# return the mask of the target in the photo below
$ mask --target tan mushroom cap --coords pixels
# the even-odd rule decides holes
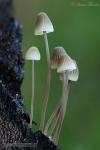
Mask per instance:
[[[51,21],[47,15],[46,13],[42,12],[38,14],[36,20],[35,29],[34,34],[37,35],[42,35],[45,33],[43,32],[50,33],[54,31],[54,29],[53,25]]]
[[[62,58],[66,56],[66,52],[64,48],[62,47],[55,47],[53,50],[53,52],[51,60],[51,69],[57,69],[58,65],[58,64],[61,60]]]
[[[55,47],[53,50],[53,54],[51,60],[51,69],[56,69],[57,67],[57,72],[59,73],[63,72],[67,70],[72,70],[76,69],[76,67],[75,63],[72,58],[68,55],[63,47]]]
[[[26,53],[25,59],[28,60],[36,60],[36,61],[40,60],[40,53],[38,48],[36,47],[30,47]]]

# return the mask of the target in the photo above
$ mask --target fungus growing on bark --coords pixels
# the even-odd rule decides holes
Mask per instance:
[[[40,59],[40,53],[37,47],[30,47],[26,53],[26,57],[25,55],[26,60],[31,60],[32,62],[32,94],[31,103],[31,107],[30,120],[30,128],[32,128],[33,117],[34,111],[34,89],[35,85],[34,74],[34,61],[39,61]]]
[[[67,104],[70,84],[69,85],[69,80],[73,80],[78,79],[78,68],[75,61],[68,55],[63,47],[57,47],[53,49],[53,52],[51,60],[51,68],[53,69],[57,69],[57,71],[60,75],[63,83],[62,84],[62,95],[60,101],[57,106],[56,108],[49,119],[44,130],[44,133],[47,135],[51,136],[55,142],[57,145],[59,138],[59,137],[63,122],[65,116],[66,108]],[[55,128],[55,132],[53,136],[53,138],[52,135]],[[75,73],[77,74],[74,74]]]
[[[44,37],[46,52],[47,61],[48,69],[47,78],[45,91],[43,104],[42,109],[41,118],[40,125],[40,129],[43,131],[44,128],[45,118],[47,107],[49,97],[50,89],[51,75],[50,60],[50,52],[49,47],[47,34],[53,32],[54,30],[53,25],[51,21],[47,15],[46,13],[42,12],[38,14],[36,19],[35,30],[35,35],[43,35]]]

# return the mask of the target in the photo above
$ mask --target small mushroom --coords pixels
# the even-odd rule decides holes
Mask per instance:
[[[56,119],[54,117],[56,114],[60,106],[60,113],[58,126],[55,132],[54,136],[55,140],[54,138],[56,145],[57,143],[59,138],[59,134],[61,130],[62,125],[64,118],[66,110],[67,101],[68,101],[69,85],[69,72],[71,72],[77,68],[75,61],[68,55],[63,47],[57,47],[53,49],[53,54],[51,60],[51,68],[53,69],[57,69],[57,72],[61,74],[62,80],[63,81],[62,94],[60,102],[48,121],[44,131],[45,131],[46,134],[48,134],[47,132],[51,125],[51,122],[53,122],[57,123],[57,116]],[[49,134],[51,134],[50,132]],[[55,137],[56,135],[56,139]]]
[[[37,47],[30,47],[26,53],[25,59],[27,60],[31,60],[32,62],[32,93],[31,106],[30,120],[30,128],[32,128],[32,124],[34,111],[34,83],[35,85],[34,80],[34,61],[39,61],[40,59],[40,53]]]
[[[76,66],[74,62],[73,64],[73,61],[70,57],[66,52],[64,48],[62,47],[57,47],[53,49],[53,54],[51,60],[51,69],[57,69],[57,71],[58,73],[66,70],[70,70],[71,68],[71,70],[76,69]]]
[[[47,14],[43,12],[41,12],[37,14],[37,18],[36,21],[34,34],[37,35],[42,35],[45,33],[43,32],[50,33],[54,31],[54,29],[53,25]]]
[[[76,63],[76,61],[74,61],[75,65],[76,65],[76,69],[67,71],[67,75],[66,73],[68,80],[68,86],[66,91],[65,89],[65,99],[66,104],[63,105],[64,107],[63,111],[62,116],[60,119],[60,122],[57,127],[53,138],[56,144],[58,143],[59,137],[63,122],[66,110],[66,109],[67,101],[69,100],[66,101],[67,98],[68,100],[68,95],[70,87],[71,80],[72,81],[77,81],[79,76],[79,72],[78,67]],[[64,82],[64,74],[60,74],[60,80],[63,80]]]
[[[69,71],[68,72],[68,80],[71,81],[77,81],[79,77],[79,70],[77,64],[76,65],[76,69]],[[64,75],[60,74],[59,79],[62,80],[63,80],[63,76]],[[76,62],[75,61],[75,63],[76,63]]]
[[[51,75],[50,60],[50,54],[48,40],[47,34],[53,32],[54,30],[53,25],[51,21],[47,15],[46,13],[42,12],[38,14],[37,17],[35,26],[35,30],[34,34],[37,35],[43,35],[44,37],[46,52],[47,61],[48,67],[48,71],[46,85],[45,93],[44,98],[43,106],[41,115],[40,128],[42,130],[43,130],[45,121],[45,116],[47,107],[48,101],[50,90]]]
[[[66,110],[67,103],[68,99],[69,89],[70,91],[70,85],[71,81],[77,81],[79,76],[79,72],[78,67],[76,63],[76,61],[74,61],[75,65],[76,65],[76,69],[67,71],[66,73],[65,71],[66,75],[62,74],[64,73],[60,74],[60,80],[64,81],[63,82],[64,85],[65,79],[64,80],[65,76],[67,76],[66,80],[68,77],[68,86],[64,86],[67,88],[64,88],[65,92],[64,91],[65,94],[61,97],[63,98],[62,101],[64,100],[63,111],[61,116],[63,117],[60,117],[60,120],[55,132],[53,139],[55,142],[55,144],[57,144],[59,139],[59,137],[61,130],[64,118]]]
[[[60,70],[58,65],[57,72],[61,73],[63,84],[63,89],[61,102],[63,106],[63,109],[62,114],[60,120],[61,120],[60,123],[59,123],[57,128],[55,132],[54,139],[54,140],[57,145],[59,138],[63,122],[65,116],[66,110],[68,99],[69,92],[70,88],[70,85],[71,81],[77,81],[79,76],[79,72],[78,67],[75,61],[73,60],[72,59],[73,63],[70,61],[71,62],[71,66],[69,63],[70,68],[66,70],[64,69],[67,68],[67,61],[62,61],[62,66],[60,63]]]
[[[60,62],[60,60],[66,56],[66,50],[65,52],[64,48],[60,47],[56,47],[53,49],[53,53],[51,59],[51,69],[57,69],[58,65]],[[44,134],[47,134],[45,135],[50,134],[52,133],[50,132],[49,131],[50,125],[51,126],[54,122],[56,124],[57,123],[56,119],[57,121],[58,116],[56,116],[60,114],[56,112],[58,112],[58,110],[61,111],[61,107],[63,106],[59,105],[57,107],[52,114],[47,123],[44,129]],[[52,129],[53,128],[50,129],[51,131]]]

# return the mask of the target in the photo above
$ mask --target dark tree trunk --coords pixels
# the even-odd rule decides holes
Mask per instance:
[[[29,116],[25,113],[24,109],[23,100],[20,89],[21,84],[24,77],[24,61],[22,57],[22,50],[21,46],[22,40],[21,28],[22,28],[21,24],[14,18],[13,13],[12,14],[13,10],[12,0],[0,0],[0,150],[23,150],[21,149],[30,150],[30,149],[37,150],[58,150],[58,147],[53,144],[48,138],[41,133],[41,131],[36,131],[38,132],[34,133],[29,129],[28,125],[30,120]],[[25,144],[23,145],[17,145],[17,147],[16,147],[16,143],[27,143],[26,145],[27,147],[30,142],[32,147],[31,149],[30,146],[25,148]],[[11,145],[11,143],[15,144],[15,145]]]

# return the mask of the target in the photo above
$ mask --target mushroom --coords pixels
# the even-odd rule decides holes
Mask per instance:
[[[45,43],[46,53],[48,68],[48,73],[47,77],[46,86],[45,92],[43,105],[42,109],[41,118],[40,125],[40,129],[43,130],[45,121],[45,116],[47,108],[48,101],[50,90],[51,74],[50,61],[50,57],[49,46],[48,41],[47,34],[53,32],[54,30],[53,25],[51,21],[47,15],[46,13],[42,12],[38,14],[37,17],[35,26],[35,30],[34,34],[37,35],[44,35],[44,39]]]
[[[65,52],[64,48],[60,47],[57,47],[53,49],[53,52],[51,60],[51,69],[57,69],[58,64],[60,61],[60,59],[66,56],[66,50]],[[53,121],[57,119],[57,113],[58,115],[60,114],[56,112],[58,112],[58,109],[60,112],[61,108],[59,107],[62,107],[58,105],[54,112],[52,114],[46,125],[44,129],[44,133],[45,135],[49,134],[48,131],[49,133],[49,129],[52,123],[56,123],[56,121]]]
[[[46,13],[42,12],[41,12],[37,14],[37,18],[36,21],[34,34],[37,35],[42,35],[45,33],[43,32],[50,33],[54,31],[54,29],[53,25],[50,19],[49,18]]]
[[[58,143],[59,137],[61,130],[64,118],[66,110],[67,103],[68,99],[69,89],[70,91],[70,85],[71,81],[77,81],[79,77],[79,70],[75,60],[74,59],[75,66],[76,64],[76,69],[67,71],[67,75],[66,73],[68,80],[68,86],[66,90],[65,91],[65,97],[64,95],[65,99],[64,102],[66,103],[62,106],[64,106],[63,110],[62,117],[60,117],[60,121],[58,122],[60,122],[57,127],[53,138],[56,144]],[[60,74],[60,80],[63,80],[64,82],[64,74]]]
[[[79,77],[79,70],[75,60],[74,60],[76,67],[77,68],[73,70],[69,70],[68,73],[68,80],[73,81],[77,81]],[[59,79],[62,80],[63,80],[63,76],[64,75],[60,74]]]
[[[34,80],[34,61],[39,61],[40,59],[40,53],[38,48],[36,47],[30,47],[26,53],[25,59],[27,60],[31,60],[32,62],[32,93],[31,106],[30,120],[30,128],[32,128],[33,115],[34,113],[33,114],[34,110],[34,83],[35,85]]]
[[[69,72],[70,72],[76,69],[76,64],[74,60],[68,55],[63,47],[57,47],[53,49],[53,54],[51,60],[51,68],[53,69],[57,69],[57,72],[61,74],[63,84],[62,93],[61,99],[60,102],[55,110],[52,114],[46,125],[44,132],[46,134],[52,134],[50,133],[52,132],[48,133],[48,131],[50,127],[52,122],[55,122],[55,126],[56,126],[58,119],[57,117],[55,118],[57,112],[60,106],[60,111],[58,115],[59,115],[59,121],[58,126],[56,130],[57,130],[54,135],[54,138],[57,133],[56,139],[56,143],[55,141],[56,145],[59,138],[59,134],[61,129],[65,114],[66,110],[67,100],[68,100],[69,86],[68,82],[69,80]],[[59,132],[58,130],[59,128]]]
[[[78,67],[76,63],[77,62],[73,60],[73,65],[71,66],[74,66],[75,64],[76,69],[73,68],[75,67],[69,68],[70,69],[65,71],[64,67],[63,69],[64,65],[62,60],[62,68],[60,63],[60,70],[62,71],[59,71],[59,66],[57,70],[60,74],[61,72],[61,77],[63,78],[61,78],[63,82],[63,92],[61,101],[63,102],[61,102],[63,106],[63,110],[61,115],[60,122],[58,125],[58,127],[56,129],[54,137],[54,140],[57,145],[59,138],[62,126],[66,111],[67,104],[68,100],[69,91],[70,89],[70,85],[71,81],[77,81],[79,76],[79,72]],[[66,62],[66,66],[67,68],[67,64]],[[63,71],[64,69],[64,73]]]
[[[67,70],[71,70],[76,69],[76,65],[74,64],[72,59],[70,57],[66,52],[64,48],[62,47],[55,47],[53,50],[53,54],[51,60],[51,69],[57,69],[57,72],[61,72]],[[67,62],[67,66],[66,64]]]

